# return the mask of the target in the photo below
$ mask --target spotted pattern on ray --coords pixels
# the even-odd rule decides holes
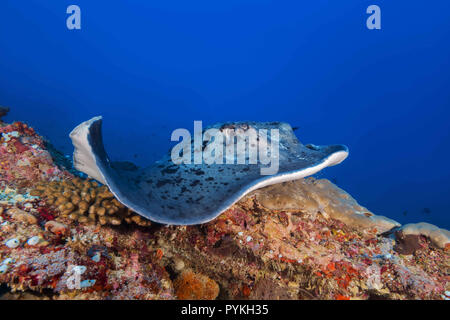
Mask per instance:
[[[249,164],[248,153],[245,158],[245,164],[237,164],[236,154],[233,164],[174,164],[169,154],[146,168],[139,168],[110,161],[103,145],[101,129],[102,121],[101,117],[96,117],[81,124],[70,134],[75,146],[74,161],[76,168],[103,181],[121,202],[139,214],[153,221],[166,224],[187,225],[205,223],[215,218],[250,191],[271,184],[298,179],[316,172],[326,167],[342,162],[348,155],[348,147],[341,145],[318,146],[301,144],[298,140],[289,124],[277,122],[243,122],[221,123],[205,129],[215,128],[225,134],[252,129],[279,130],[279,172],[270,176],[261,176],[261,167],[268,167],[261,164]],[[265,147],[269,148],[272,138],[269,134]],[[208,143],[203,143],[202,151],[208,147]],[[191,153],[199,152],[192,146]]]

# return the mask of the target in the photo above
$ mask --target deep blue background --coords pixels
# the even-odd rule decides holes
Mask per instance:
[[[192,128],[194,120],[203,120],[205,124],[229,120],[286,121],[301,128],[296,132],[302,143],[328,144],[337,143],[348,144],[351,156],[339,166],[325,170],[319,176],[331,178],[376,214],[386,215],[403,223],[425,221],[450,229],[450,136],[449,132],[450,106],[450,2],[442,0],[431,1],[272,1],[256,0],[198,1],[151,0],[129,1],[23,1],[1,0],[0,5],[0,104],[9,106],[13,109],[7,120],[21,120],[30,123],[68,154],[72,150],[67,135],[75,125],[95,115],[103,115],[107,149],[113,158],[145,164],[168,150],[171,130],[179,127]],[[66,28],[66,7],[71,4],[80,5],[82,13],[82,30],[71,31]],[[382,30],[368,30],[365,25],[367,6],[378,4],[382,11]],[[431,210],[429,214],[422,212],[425,207]]]

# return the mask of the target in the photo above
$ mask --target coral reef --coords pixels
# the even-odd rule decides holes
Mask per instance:
[[[202,226],[162,228],[157,234],[164,249],[174,255],[180,256],[187,265],[196,266],[198,271],[213,278],[221,285],[223,298],[277,299],[372,299],[376,298],[391,299],[441,299],[446,297],[445,292],[449,290],[448,275],[449,260],[448,251],[435,247],[427,237],[414,255],[403,255],[394,250],[396,239],[382,235],[376,227],[365,229],[332,218],[324,212],[308,210],[306,203],[303,209],[280,210],[268,209],[258,201],[262,191],[256,191],[212,222]],[[319,181],[310,178],[303,182],[308,185]],[[286,186],[278,185],[282,190]]]
[[[31,186],[38,181],[48,181],[59,180],[71,177],[69,173],[55,165],[50,154],[45,148],[44,140],[31,128],[28,125],[21,122],[16,122],[9,125],[4,125],[0,124],[0,172],[1,170],[0,182],[3,188],[10,187],[22,188]]]
[[[0,193],[0,282],[8,284],[13,292],[29,290],[40,292],[45,289],[52,290],[54,299],[172,299],[174,295],[169,275],[160,264],[156,249],[152,251],[151,244],[155,241],[147,231],[139,231],[144,227],[148,227],[151,222],[138,219],[124,207],[117,203],[111,193],[106,189],[88,181],[77,178],[63,168],[56,165],[50,154],[45,148],[45,141],[24,123],[17,122],[13,124],[0,126],[2,137],[0,151],[0,174],[2,187]],[[70,290],[69,280],[77,266],[87,269],[80,277],[79,289]],[[107,224],[114,225],[116,229],[100,227]],[[123,221],[130,223],[123,226],[118,226]],[[106,224],[102,219],[103,210],[105,214]],[[74,213],[78,216],[74,219],[70,215]],[[126,225],[136,226],[130,230]],[[133,250],[141,251],[139,256]],[[95,214],[95,221],[91,212]]]
[[[18,122],[12,124],[0,124],[1,141],[0,150],[0,282],[9,287],[10,292],[3,295],[3,299],[333,299],[341,300],[358,299],[450,299],[450,288],[448,231],[426,224],[400,226],[396,221],[374,214],[357,203],[350,195],[327,180],[310,178],[275,185],[254,191],[209,223],[193,226],[164,226],[149,222],[131,212],[117,201],[105,186],[77,177],[54,161],[43,139],[25,124]]]

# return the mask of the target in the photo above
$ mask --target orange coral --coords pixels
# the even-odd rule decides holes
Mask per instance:
[[[157,259],[159,260],[163,257],[164,253],[161,249],[157,249],[156,254]]]
[[[242,293],[245,298],[248,298],[249,297],[251,293],[251,289],[246,285],[243,285],[242,289]]]
[[[217,283],[213,280],[203,275],[195,273],[191,271],[185,271],[175,280],[174,285],[176,294],[179,299],[184,300],[214,300],[218,296],[219,292],[219,287]]]

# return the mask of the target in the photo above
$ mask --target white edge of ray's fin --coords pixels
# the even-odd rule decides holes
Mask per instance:
[[[296,180],[312,175],[318,172],[327,167],[333,166],[338,164],[345,160],[349,153],[347,150],[342,150],[332,154],[324,161],[315,166],[309,167],[304,169],[278,175],[274,175],[273,177],[269,178],[255,184],[246,190],[235,200],[233,204],[243,197],[247,194],[255,190],[271,185],[284,182]],[[221,211],[222,212],[229,208],[232,204],[226,208]]]
[[[72,130],[70,136],[72,143],[74,147],[73,160],[74,167],[78,170],[86,174],[90,177],[106,185],[106,182],[98,168],[96,162],[95,157],[93,153],[92,148],[88,141],[89,129],[93,122],[103,119],[99,116],[91,119],[82,123]]]

